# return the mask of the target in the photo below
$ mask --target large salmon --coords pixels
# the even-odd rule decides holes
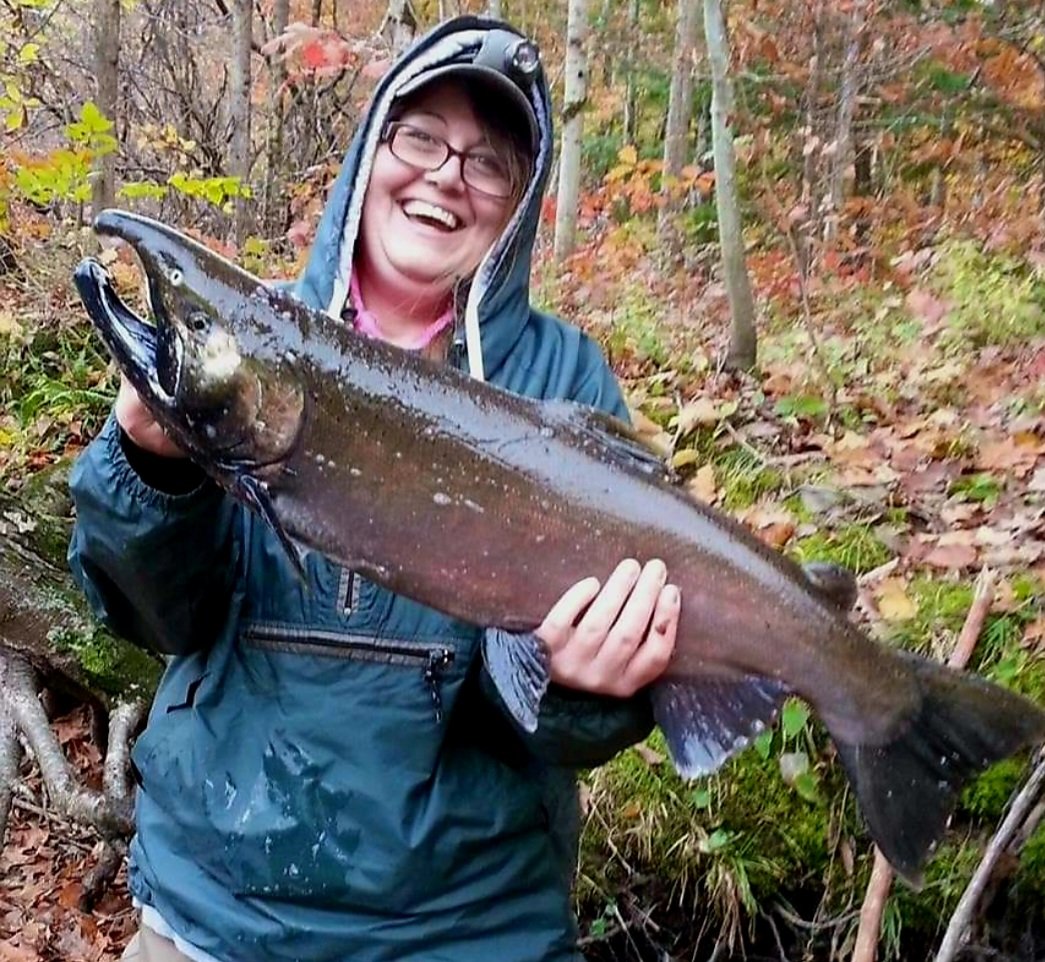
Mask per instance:
[[[897,870],[912,882],[942,832],[961,784],[989,764],[1045,736],[1045,712],[1004,688],[873,642],[851,623],[831,578],[814,577],[672,483],[658,459],[618,420],[569,403],[530,401],[355,332],[261,281],[171,228],[139,216],[110,210],[97,218],[96,231],[129,242],[142,262],[156,324],[149,324],[119,301],[102,266],[88,259],[75,272],[81,297],[114,358],[160,422],[215,480],[266,516],[296,560],[297,542],[325,553],[384,586],[456,617],[501,630],[487,649],[490,671],[520,723],[532,729],[548,675],[542,649],[528,631],[537,626],[566,588],[592,573],[604,579],[620,559],[663,559],[684,600],[675,653],[667,674],[651,688],[654,708],[678,771],[687,777],[712,771],[768,723],[789,693],[803,697],[825,722],[877,843]]]

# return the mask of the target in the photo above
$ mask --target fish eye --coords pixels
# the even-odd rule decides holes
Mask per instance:
[[[179,268],[172,268],[169,274],[169,281],[171,285],[176,287],[180,286],[183,280],[183,275]]]
[[[186,321],[186,326],[190,331],[198,333],[205,331],[209,326],[209,318],[204,312],[196,311],[189,315]]]

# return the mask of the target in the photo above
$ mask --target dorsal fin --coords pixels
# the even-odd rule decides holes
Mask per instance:
[[[541,408],[549,422],[563,424],[596,442],[616,464],[671,483],[675,481],[674,473],[664,460],[663,456],[648,444],[630,425],[616,417],[577,402],[561,400],[542,401]]]
[[[807,580],[818,594],[844,611],[850,611],[855,604],[858,596],[858,587],[855,575],[848,569],[833,562],[815,561],[803,564],[803,571]]]

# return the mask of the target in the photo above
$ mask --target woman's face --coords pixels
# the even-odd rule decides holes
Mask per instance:
[[[514,201],[483,194],[462,181],[462,159],[452,155],[438,171],[422,171],[393,156],[387,143],[380,144],[376,153],[362,211],[359,253],[366,281],[408,294],[412,290],[449,292],[457,278],[471,274],[502,230],[510,214]],[[398,119],[446,141],[455,150],[489,149],[487,138],[465,94],[455,83],[435,83],[423,90]]]

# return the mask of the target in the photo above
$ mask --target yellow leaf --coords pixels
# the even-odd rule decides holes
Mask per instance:
[[[618,154],[618,159],[622,164],[633,165],[637,162],[637,148],[633,145],[627,145],[620,150]]]
[[[700,458],[696,450],[692,448],[685,448],[675,452],[671,459],[671,466],[676,469],[696,463]]]
[[[911,619],[917,612],[917,604],[907,595],[906,584],[903,578],[896,577],[885,579],[880,583],[876,591],[878,611],[886,621],[901,621]]]

